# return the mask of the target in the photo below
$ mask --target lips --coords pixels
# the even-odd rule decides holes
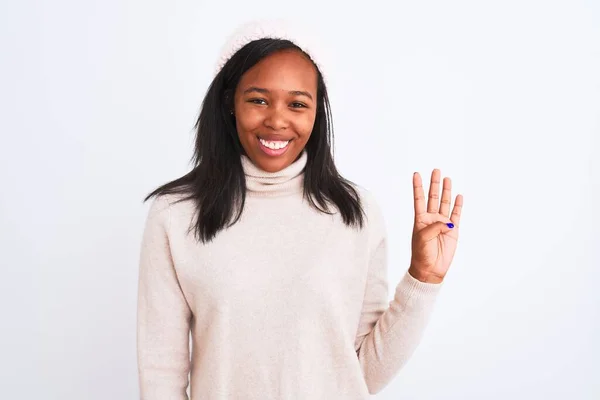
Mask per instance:
[[[259,139],[261,139],[267,141],[290,141],[294,139],[290,138],[286,138],[279,135],[270,134],[266,134],[264,135],[260,135],[256,137]]]
[[[269,156],[275,157],[276,156],[280,156],[287,152],[287,151],[291,145],[291,141],[287,143],[285,147],[278,149],[272,149],[263,145],[263,144],[259,139],[258,142],[259,147],[263,153]]]

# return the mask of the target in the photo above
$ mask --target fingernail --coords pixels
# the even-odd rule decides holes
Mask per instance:
[[[452,223],[447,223],[446,225],[450,228],[454,228],[454,224]]]

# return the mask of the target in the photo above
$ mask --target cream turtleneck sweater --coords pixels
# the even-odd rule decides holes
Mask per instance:
[[[140,395],[143,400],[188,400],[187,390],[189,378],[191,400],[363,400],[385,387],[396,375],[418,346],[442,284],[423,283],[413,278],[407,271],[395,288],[393,299],[388,298],[386,230],[380,209],[370,192],[357,185],[367,214],[367,224],[362,230],[346,227],[339,214],[329,215],[315,211],[302,197],[303,171],[307,158],[304,151],[298,160],[280,172],[270,173],[258,169],[246,156],[241,156],[248,190],[245,208],[239,222],[218,234],[209,244],[199,244],[187,231],[195,211],[190,201],[174,204],[175,195],[162,196],[152,201],[143,235],[139,271],[137,336]],[[188,341],[191,333],[191,360]]]

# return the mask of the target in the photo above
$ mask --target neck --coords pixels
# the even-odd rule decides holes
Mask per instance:
[[[265,197],[279,196],[302,192],[304,179],[304,170],[307,160],[307,155],[306,150],[303,150],[298,158],[291,164],[280,171],[272,172],[267,172],[257,167],[247,155],[241,155],[242,166],[246,177],[247,194],[251,195]]]

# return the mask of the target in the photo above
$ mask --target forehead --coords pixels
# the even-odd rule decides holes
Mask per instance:
[[[316,90],[317,82],[317,76],[315,67],[309,59],[300,52],[292,50],[286,50],[274,53],[265,58],[251,68],[242,76],[239,86],[255,85],[275,89],[279,88],[287,90],[298,90],[302,89],[307,90]]]

